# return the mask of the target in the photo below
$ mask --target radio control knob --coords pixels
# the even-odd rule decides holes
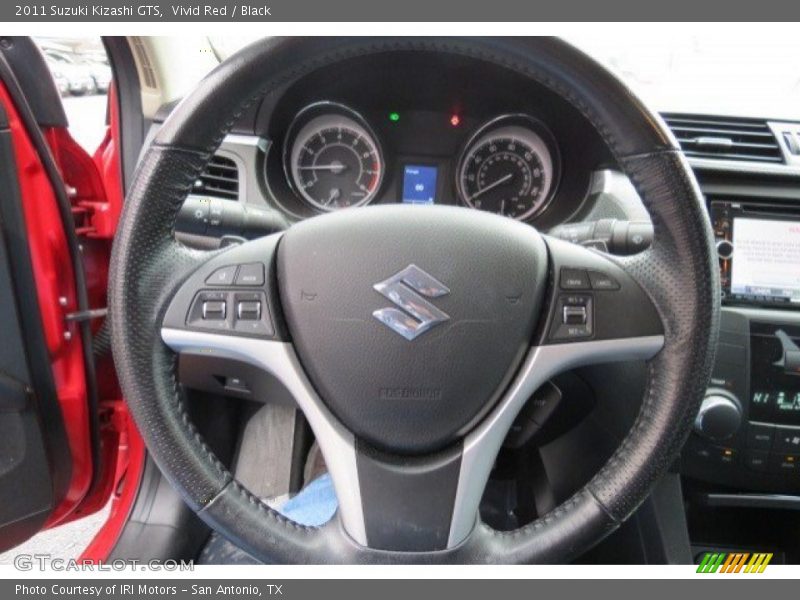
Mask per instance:
[[[728,240],[724,239],[718,239],[716,243],[716,247],[719,258],[726,260],[731,259],[734,251],[734,246],[732,242]]]
[[[732,394],[722,389],[709,389],[702,403],[694,424],[694,428],[697,433],[715,442],[722,442],[732,437],[739,429],[742,419],[742,411],[740,401]]]

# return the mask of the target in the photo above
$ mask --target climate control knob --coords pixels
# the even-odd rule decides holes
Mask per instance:
[[[702,403],[694,424],[694,428],[697,433],[713,441],[722,442],[732,437],[739,429],[742,419],[742,411],[740,402],[733,394],[721,389],[709,389]]]

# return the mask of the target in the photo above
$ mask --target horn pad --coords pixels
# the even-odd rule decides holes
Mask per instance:
[[[358,438],[381,450],[404,454],[419,454],[438,450],[455,441],[483,417],[505,390],[530,344],[547,283],[547,248],[541,236],[531,227],[503,217],[456,207],[420,207],[396,205],[360,208],[312,218],[289,228],[278,248],[278,281],[284,314],[295,349],[310,380],[326,405]]]

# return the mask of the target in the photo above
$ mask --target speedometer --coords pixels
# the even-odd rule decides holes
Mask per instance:
[[[557,173],[557,155],[554,156],[555,146],[546,129],[538,122],[525,116],[509,115],[494,120],[481,127],[468,143],[462,154],[457,171],[457,188],[462,201],[470,207],[522,220],[531,218],[542,211],[551,198]]]
[[[290,127],[284,157],[285,166],[290,183],[296,192],[316,209],[327,211],[367,204],[374,198],[380,187],[384,171],[383,157],[379,143],[364,120],[353,110],[338,104],[326,102],[312,105],[301,112]]]

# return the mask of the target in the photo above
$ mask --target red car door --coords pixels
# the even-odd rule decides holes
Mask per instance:
[[[112,91],[109,96],[111,121],[107,137],[92,157],[70,137],[60,97],[42,55],[30,38],[3,38],[0,42],[0,307],[0,456],[0,551],[12,548],[43,529],[84,517],[104,507],[128,472],[130,449],[138,440],[118,390],[103,323],[110,247],[122,202],[117,147],[114,134],[115,103]]]

